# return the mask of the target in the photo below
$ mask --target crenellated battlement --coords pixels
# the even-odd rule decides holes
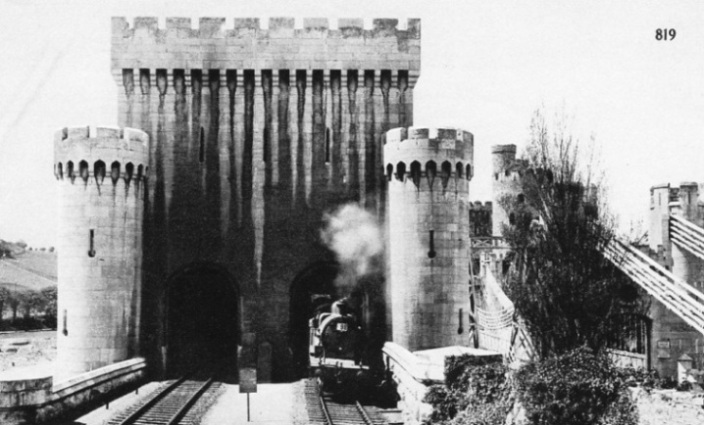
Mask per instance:
[[[73,127],[65,127],[55,132],[55,143],[59,143],[68,138],[75,139],[75,138],[84,139],[122,139],[129,142],[139,142],[147,146],[149,139],[148,135],[142,130],[131,128],[88,126],[77,126]]]
[[[235,18],[232,26],[226,25],[226,18],[218,17],[202,17],[195,21],[187,17],[166,17],[164,26],[160,27],[158,17],[135,17],[132,27],[125,17],[112,17],[112,37],[131,37],[141,32],[156,36],[161,35],[168,37],[189,38],[266,37],[298,37],[305,38],[313,32],[324,33],[330,38],[345,37],[353,37],[370,38],[399,36],[420,39],[420,19],[407,19],[406,29],[399,29],[399,19],[379,18],[373,19],[369,27],[363,18],[339,18],[334,21],[335,27],[331,28],[329,18],[304,18],[298,21],[301,25],[297,25],[297,19],[290,17],[269,17],[267,28],[263,28],[259,18]]]
[[[282,70],[384,70],[409,72],[409,85],[413,88],[420,69],[420,19],[408,19],[406,29],[399,29],[398,19],[374,19],[370,28],[365,28],[363,19],[338,19],[336,29],[331,28],[327,18],[305,18],[302,28],[296,28],[295,18],[270,18],[267,29],[263,29],[258,18],[234,18],[234,24],[226,24],[226,18],[199,18],[196,29],[191,18],[166,18],[163,28],[159,26],[159,20],[154,17],[136,17],[131,27],[125,18],[117,17],[112,19],[112,67],[117,80],[122,80],[121,69],[184,69],[223,70],[227,69]]]
[[[386,143],[384,147],[385,163],[394,163],[400,161],[417,160],[423,162],[431,160],[435,161],[442,160],[465,160],[471,164],[473,156],[473,135],[466,131],[454,128],[401,127],[390,130],[386,133]]]
[[[486,211],[491,212],[493,207],[493,205],[492,201],[486,201],[483,203],[480,201],[469,202],[469,207],[470,211]]]
[[[703,203],[704,199],[700,199],[699,193],[704,192],[704,183],[700,183],[692,181],[685,181],[677,185],[672,185],[669,183],[665,183],[653,185],[650,189],[651,205],[651,210],[656,202],[656,201],[660,204],[678,201],[680,197],[689,194],[689,201],[690,203],[693,194],[697,195],[695,198],[698,203]],[[667,199],[665,200],[655,198],[662,197],[662,193],[666,193]]]
[[[101,184],[107,176],[111,178],[114,185],[121,177],[128,184],[133,180],[138,182],[146,178],[149,153],[149,136],[141,130],[130,128],[78,126],[62,128],[54,133],[55,156],[54,173],[57,180],[67,180],[74,183],[78,177],[87,183],[89,178],[94,178],[97,183]]]

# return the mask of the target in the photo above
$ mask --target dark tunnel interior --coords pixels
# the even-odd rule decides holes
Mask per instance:
[[[189,269],[173,277],[169,283],[167,297],[167,326],[166,371],[168,377],[177,377],[190,372],[197,368],[216,368],[223,376],[236,370],[237,352],[239,337],[239,295],[234,281],[225,271],[206,266],[202,266]]]

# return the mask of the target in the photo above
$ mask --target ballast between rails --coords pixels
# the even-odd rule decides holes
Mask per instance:
[[[161,389],[156,391],[156,394],[149,399],[126,417],[121,419],[116,418],[108,423],[111,425],[131,425],[143,423],[166,425],[175,425],[181,423],[195,403],[198,401],[213,383],[212,377],[203,382],[189,380],[185,377],[183,377]]]
[[[321,394],[320,387],[317,380],[309,379],[306,383],[305,393],[310,423],[314,424],[335,425],[381,425],[387,423],[383,419],[370,414],[362,403],[357,400],[350,403],[341,403],[337,402],[329,396]]]

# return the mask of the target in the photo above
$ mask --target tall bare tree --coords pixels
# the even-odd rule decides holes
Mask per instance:
[[[504,235],[512,250],[508,258],[510,265],[506,278],[506,291],[514,303],[541,357],[560,354],[581,346],[587,346],[598,352],[612,342],[625,338],[628,333],[627,325],[633,322],[633,318],[644,314],[647,307],[636,286],[601,254],[600,246],[614,236],[613,220],[607,211],[604,194],[605,183],[602,175],[595,173],[598,168],[596,157],[580,150],[583,146],[569,131],[563,119],[551,130],[542,111],[537,111],[532,119],[530,137],[525,156],[526,168],[522,171],[521,186],[523,196],[506,198],[499,202],[510,212],[511,224],[504,226]]]

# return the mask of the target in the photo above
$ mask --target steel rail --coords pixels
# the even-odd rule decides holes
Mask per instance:
[[[176,425],[181,420],[213,382],[213,378],[211,377],[199,387],[179,409],[171,417],[166,424],[169,425]]]
[[[134,411],[125,418],[117,423],[120,425],[129,425],[134,423],[150,409],[160,401],[162,400],[170,393],[176,388],[180,386],[186,379],[186,377],[182,377],[166,387],[160,391],[156,395]]]

